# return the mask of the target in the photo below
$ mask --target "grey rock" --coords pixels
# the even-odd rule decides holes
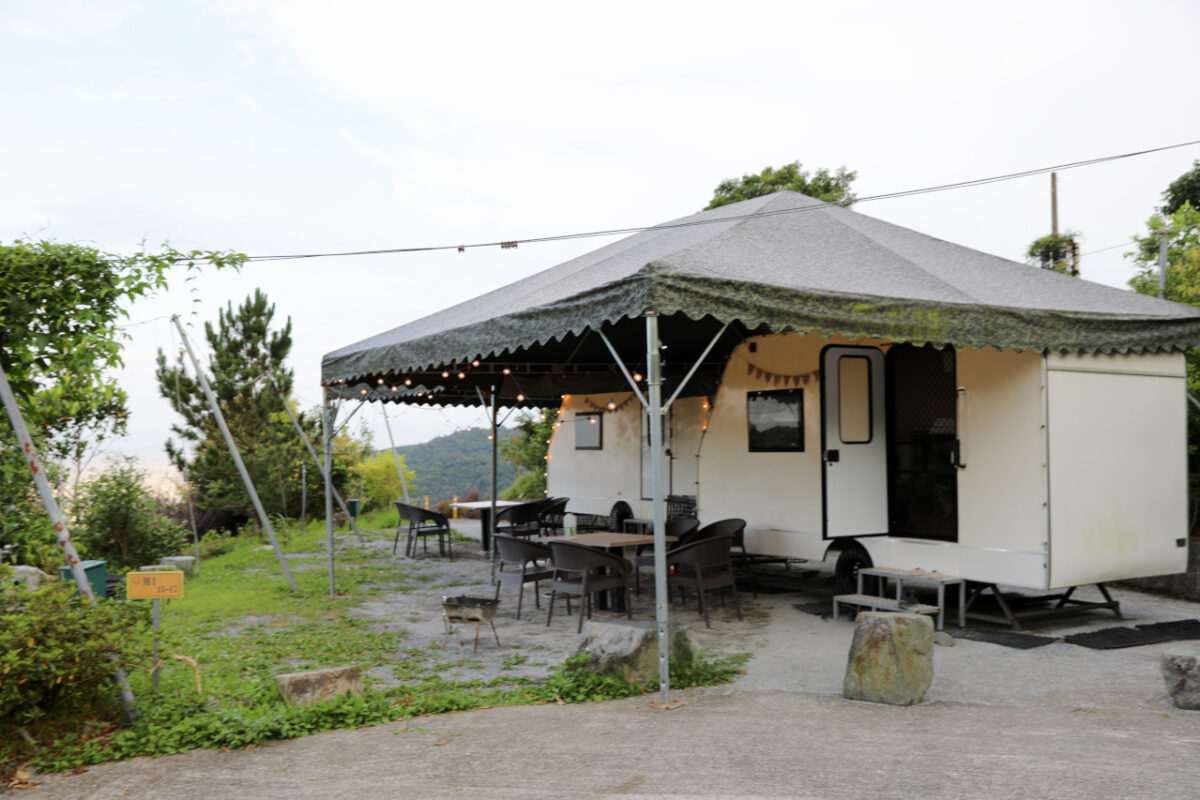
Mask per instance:
[[[598,673],[616,675],[629,684],[640,684],[659,678],[657,623],[645,620],[621,620],[617,621],[588,621],[574,655],[586,655],[586,666]],[[691,661],[693,653],[686,626],[681,623],[668,623],[668,638],[670,657],[677,662]]]
[[[934,644],[944,646],[951,647],[955,646],[956,642],[955,638],[949,634],[943,631],[936,631],[934,634]]]
[[[195,556],[169,556],[162,559],[162,564],[181,571],[190,578],[193,574],[194,570]]]
[[[1200,710],[1200,651],[1168,651],[1161,656],[1161,670],[1168,691],[1179,708],[1191,710]]]
[[[844,680],[843,696],[849,699],[897,705],[912,705],[920,702],[931,684],[933,676],[933,658],[934,624],[926,615],[882,612],[863,612],[858,615]]]
[[[45,583],[54,581],[54,577],[46,573],[36,567],[27,565],[16,565],[11,567],[14,582],[23,584],[26,590],[32,591],[38,588]]]
[[[277,686],[281,694],[290,705],[299,706],[308,706],[349,693],[359,697],[363,696],[359,666],[354,666],[343,667],[284,674],[275,676]]]

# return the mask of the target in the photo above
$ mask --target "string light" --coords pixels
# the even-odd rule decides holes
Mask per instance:
[[[459,371],[457,374],[457,376],[460,380],[465,378],[465,372]]]
[[[440,375],[444,378],[448,378],[450,374],[449,371],[443,371]]]
[[[642,374],[638,373],[634,373],[633,378],[635,382],[640,382],[644,379],[643,378]]]
[[[474,367],[478,367],[480,366],[480,362],[477,358],[470,363]]]
[[[511,369],[506,367],[502,370],[502,374],[507,376],[511,374],[512,370]]]
[[[516,397],[517,401],[519,402],[523,402],[526,398],[526,397],[523,393],[519,393]]]
[[[384,384],[384,380],[381,376],[377,381],[378,386],[379,385],[383,385]]]
[[[410,378],[406,378],[404,382],[405,387],[406,386],[411,386],[412,384],[412,379]]]

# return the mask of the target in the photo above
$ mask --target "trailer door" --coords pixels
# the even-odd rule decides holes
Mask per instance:
[[[886,427],[884,355],[873,347],[828,346],[821,353],[822,436],[824,537],[831,538],[886,534],[888,529],[887,440]]]

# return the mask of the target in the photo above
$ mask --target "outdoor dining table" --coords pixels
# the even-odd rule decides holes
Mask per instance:
[[[538,537],[535,541],[542,543],[558,540],[606,550],[619,549],[623,551],[645,545],[654,545],[655,537],[650,534],[638,534],[610,531],[598,531],[562,537]],[[624,592],[614,592],[616,611],[624,611]],[[603,610],[607,608],[607,600],[602,592],[598,607]],[[678,537],[665,535],[664,539],[667,544],[677,541]]]
[[[491,509],[494,501],[488,500],[472,501],[452,502],[451,506],[459,509],[480,511],[481,523],[481,549],[489,552],[491,544]],[[523,504],[526,501],[496,500],[494,504],[498,511],[504,508]]]

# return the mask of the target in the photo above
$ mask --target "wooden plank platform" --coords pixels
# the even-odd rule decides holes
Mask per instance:
[[[868,594],[846,594],[833,597],[833,620],[837,620],[840,603],[868,608],[875,610],[934,615],[938,614],[941,609],[937,606],[922,604],[914,604],[904,605],[901,601],[894,598],[877,596]]]

